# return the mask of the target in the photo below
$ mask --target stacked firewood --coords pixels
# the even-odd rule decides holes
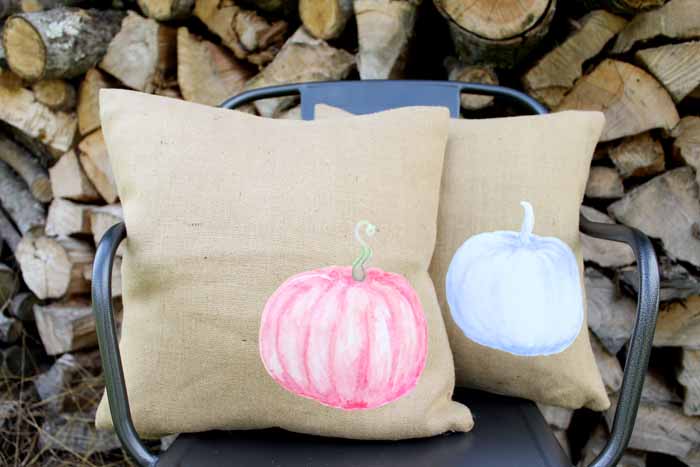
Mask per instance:
[[[429,78],[509,85],[525,90],[555,111],[569,109],[603,109],[608,120],[591,171],[583,213],[596,222],[619,222],[639,229],[653,238],[661,260],[662,304],[652,360],[635,431],[623,466],[700,465],[700,203],[698,192],[700,158],[700,0],[590,0],[570,3],[554,0],[432,0],[137,0],[116,0],[108,9],[92,9],[82,0],[1,0],[2,40],[0,58],[0,296],[0,464],[55,464],[56,457],[68,464],[114,462],[121,458],[114,435],[96,432],[91,421],[102,387],[89,295],[95,246],[107,229],[123,217],[100,126],[98,96],[100,88],[126,88],[211,105],[244,90],[283,83],[324,80]],[[633,328],[638,281],[631,252],[626,246],[583,236],[589,321],[597,359],[612,400],[620,390],[626,343]],[[604,445],[612,415],[541,406],[543,412],[575,462],[588,463]],[[510,106],[483,96],[462,96],[465,118],[513,114]],[[299,109],[292,97],[261,101],[243,110],[267,117],[299,118]],[[120,297],[119,257],[112,290],[117,305]]]

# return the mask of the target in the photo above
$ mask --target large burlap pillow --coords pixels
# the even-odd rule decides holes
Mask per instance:
[[[501,230],[518,231],[523,217],[520,202],[529,201],[533,206],[536,218],[534,234],[559,238],[573,250],[578,261],[581,278],[583,273],[579,234],[579,210],[583,197],[593,151],[602,130],[605,118],[598,112],[569,111],[542,116],[529,116],[476,120],[451,119],[443,173],[436,247],[430,269],[445,320],[455,361],[457,385],[473,387],[502,394],[523,397],[547,404],[573,408],[587,407],[596,410],[607,409],[609,401],[594,359],[585,322],[572,345],[562,352],[546,356],[521,356],[481,345],[467,338],[452,318],[445,294],[445,278],[452,258],[464,241],[476,234]],[[343,110],[319,104],[316,108],[316,118],[332,118],[348,115]]]
[[[427,271],[434,248],[440,181],[449,120],[446,109],[411,108],[345,121],[306,122],[265,119],[238,112],[121,90],[102,90],[100,97],[102,125],[122,204],[128,233],[122,264],[124,317],[120,346],[131,410],[137,430],[150,435],[218,429],[254,429],[274,427],[321,435],[368,439],[395,439],[428,436],[448,431],[468,431],[473,423],[468,408],[450,400],[455,379],[452,358],[435,291]],[[360,219],[369,219],[381,229],[370,241],[375,253],[369,265],[403,275],[417,292],[427,320],[427,361],[415,387],[404,396],[378,408],[358,410],[332,408],[284,389],[267,372],[261,360],[258,342],[262,312],[270,295],[291,275],[331,265],[349,265],[359,253],[352,229]],[[105,398],[96,413],[98,428],[112,425]]]

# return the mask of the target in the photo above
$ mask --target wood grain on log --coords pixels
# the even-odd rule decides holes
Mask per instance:
[[[166,81],[167,77],[174,74],[176,67],[176,29],[161,25],[153,19],[145,18],[130,11],[121,23],[121,28],[110,43],[104,56],[99,64],[100,68],[119,80],[127,86],[133,89],[146,92],[152,92]]]
[[[101,129],[86,136],[78,145],[80,152],[79,160],[82,167],[88,177],[98,192],[107,203],[114,203],[118,198],[117,187],[113,175],[102,131]]]
[[[638,135],[626,138],[618,145],[610,150],[609,154],[612,161],[620,174],[621,178],[638,177],[645,177],[658,174],[665,170],[665,157],[663,148],[660,141],[656,140],[647,132]]]
[[[43,228],[46,221],[45,212],[43,205],[35,199],[26,185],[6,163],[0,161],[0,204],[14,222],[18,230],[23,234],[37,228]]]
[[[93,347],[97,342],[95,326],[95,319],[89,301],[81,299],[76,299],[63,302],[58,302],[48,305],[35,305],[34,310],[36,324],[45,350],[48,355],[56,355],[84,348]]]
[[[24,148],[18,145],[11,140],[0,134],[0,160],[4,162],[12,168],[23,180],[29,188],[33,196],[40,202],[49,202],[53,197],[49,176],[47,171],[40,165],[39,161]]]
[[[527,92],[551,108],[558,106],[566,93],[573,87],[575,81],[581,77],[583,64],[599,53],[602,49],[627,23],[624,19],[602,10],[595,10],[580,20],[582,26],[574,32],[559,46],[547,54],[532,68],[523,77],[523,83]]]
[[[118,11],[70,8],[59,8],[40,12],[16,14],[10,17],[5,24],[2,36],[8,66],[21,77],[29,81],[53,78],[71,78],[84,73],[102,58],[110,41],[119,29],[119,20],[124,14]]]
[[[609,199],[616,199],[624,196],[624,187],[621,179],[617,171],[613,168],[598,166],[591,167],[585,191],[585,195],[590,198]]]
[[[353,0],[299,0],[299,12],[301,20],[308,31],[316,38],[327,40],[336,38],[341,35],[345,27],[353,12]]]
[[[69,151],[60,158],[49,170],[52,191],[55,196],[76,201],[93,202],[101,199],[93,184],[84,172],[74,151]]]
[[[58,79],[41,80],[32,86],[32,90],[37,100],[53,110],[72,111],[75,107],[77,102],[75,89],[71,84],[64,80]]]
[[[637,228],[652,237],[661,239],[670,257],[687,261],[696,266],[700,266],[700,239],[696,233],[700,222],[700,202],[698,198],[698,187],[692,167],[684,167],[665,172],[626,194],[622,199],[609,206],[609,213],[615,218],[626,225]]]
[[[612,354],[616,354],[628,341],[635,323],[636,305],[633,300],[621,294],[613,282],[596,270],[591,268],[585,268],[585,282],[587,305],[588,321],[589,327],[607,351]]]
[[[48,211],[46,226],[45,230],[47,235],[54,236],[68,236],[78,234],[91,234],[89,212],[95,206],[75,203],[66,199],[60,198],[56,198],[51,204]]]
[[[679,116],[674,103],[669,94],[655,78],[636,66],[610,59],[606,59],[589,74],[579,79],[572,90],[563,100],[557,110],[568,110],[575,109],[604,111],[606,122],[600,141],[607,141],[625,136],[634,135],[655,128],[671,129],[679,122]]]
[[[581,234],[581,244],[582,254],[585,261],[590,261],[604,267],[619,267],[631,264],[635,262],[635,257],[631,248],[625,244],[597,238]],[[586,206],[581,206],[581,212],[585,217],[594,222],[609,223],[616,223],[612,219],[603,213],[593,208]]]
[[[354,0],[354,9],[357,23],[359,50],[357,56],[357,66],[361,79],[396,79],[401,78],[405,67],[408,50],[413,33],[416,18],[417,2],[409,0]]]
[[[700,84],[700,47],[700,41],[695,41],[679,44],[672,44],[638,51],[635,56],[651,74],[655,76],[665,87],[669,91],[675,102],[680,102]]]
[[[487,66],[463,65],[453,57],[449,57],[445,60],[444,64],[448,72],[448,79],[454,81],[460,81],[468,83],[476,83],[494,85],[499,85],[498,78],[494,70]],[[461,107],[466,110],[478,110],[490,106],[495,99],[491,96],[483,96],[479,95],[462,93],[460,97]]]
[[[219,46],[189,33],[185,27],[178,29],[177,35],[178,77],[179,86],[183,96],[186,100],[214,106],[218,105],[227,98],[240,92],[248,79],[252,76],[251,70],[240,63],[230,56],[226,50]]]
[[[673,154],[676,159],[694,168],[696,173],[696,180],[700,185],[700,117],[694,116],[687,116],[680,120],[679,124],[673,129],[671,134],[675,138],[673,144]]]
[[[436,7],[447,19],[455,48],[462,61],[466,64],[492,65],[501,68],[510,68],[523,60],[547,34],[557,4],[557,0],[508,0],[495,3],[489,0],[466,1],[462,0],[434,0]]]
[[[691,39],[700,37],[700,9],[697,4],[697,0],[671,0],[660,8],[640,14],[633,18],[619,34],[613,48],[613,53],[622,53],[628,51],[639,41],[645,41],[660,36],[672,39]]]
[[[116,83],[109,77],[94,67],[87,72],[79,88],[78,97],[77,113],[78,119],[78,127],[81,135],[86,135],[100,127],[99,102],[99,89],[116,87]]]
[[[31,233],[24,236],[17,248],[16,257],[21,269],[24,281],[30,290],[40,299],[53,298],[60,298],[67,295],[89,292],[90,284],[84,277],[84,268],[94,260],[94,248],[88,243],[70,238],[52,238],[45,236]]]
[[[683,349],[682,354],[681,365],[678,371],[678,380],[684,388],[683,412],[687,415],[692,416],[700,415],[700,350],[687,349]]]
[[[662,347],[666,346],[681,347],[700,349],[700,296],[691,296],[687,299],[682,301],[663,304],[660,305],[658,321],[654,339],[654,345]]]
[[[178,19],[183,19],[191,16],[194,5],[194,0],[138,0],[138,4],[146,16],[161,21],[166,21]]]

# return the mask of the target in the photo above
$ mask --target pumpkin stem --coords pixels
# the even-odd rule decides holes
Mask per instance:
[[[378,230],[376,226],[368,221],[362,220],[355,225],[354,234],[357,241],[361,246],[361,250],[360,254],[352,264],[352,277],[357,281],[363,281],[365,278],[364,264],[372,257],[372,250],[361,236],[361,231],[364,226],[364,233],[369,237],[373,236]]]
[[[532,234],[534,226],[534,211],[532,205],[526,201],[522,201],[520,204],[524,211],[524,217],[519,236],[522,243],[527,245],[530,241],[530,238]]]

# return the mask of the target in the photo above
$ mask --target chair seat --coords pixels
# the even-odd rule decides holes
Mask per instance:
[[[520,399],[495,395],[473,390],[457,390],[454,398],[464,403],[472,410],[476,426],[470,433],[452,433],[425,439],[397,441],[358,441],[296,434],[277,429],[227,432],[218,431],[180,435],[167,452],[163,453],[157,467],[221,466],[272,467],[460,467],[571,467],[571,463],[559,445],[536,406],[531,402]]]

